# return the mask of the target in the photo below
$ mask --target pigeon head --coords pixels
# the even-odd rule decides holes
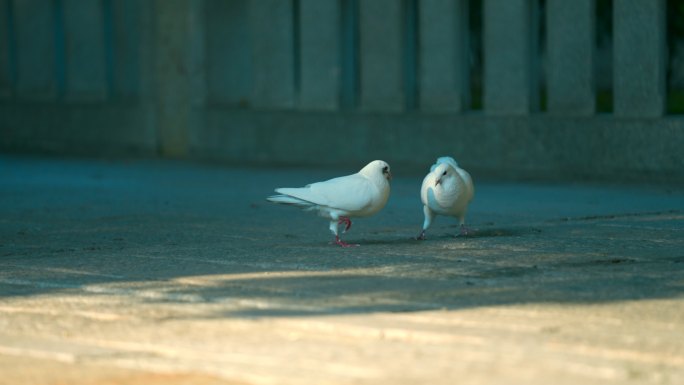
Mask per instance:
[[[375,180],[377,179],[389,181],[393,178],[392,177],[389,164],[381,160],[374,160],[367,165],[358,172],[370,179]]]
[[[433,171],[433,173],[436,177],[435,186],[445,183],[443,182],[448,179],[453,177],[455,170],[447,163],[440,163]]]

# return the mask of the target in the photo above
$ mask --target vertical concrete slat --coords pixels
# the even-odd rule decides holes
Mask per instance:
[[[403,52],[402,25],[403,19],[402,2],[395,0],[364,0],[359,2],[360,40],[360,106],[362,110],[373,111],[402,111],[405,106],[405,99],[403,63],[404,57]]]
[[[250,15],[253,67],[253,78],[252,91],[253,105],[257,108],[294,108],[296,96],[295,69],[294,9],[292,0],[250,0]]]
[[[484,108],[486,113],[494,115],[524,115],[538,110],[539,106],[538,60],[537,43],[538,39],[537,0],[484,0]]]
[[[156,52],[155,59],[156,87],[156,122],[160,151],[162,155],[170,157],[183,157],[189,153],[192,130],[203,124],[204,104],[206,93],[206,84],[204,66],[204,0],[156,0],[155,5],[155,44]]]
[[[10,29],[9,20],[9,0],[0,0],[0,98],[7,98],[12,94],[11,59]]]
[[[16,93],[20,99],[39,100],[53,100],[57,94],[56,80],[54,8],[52,1],[36,0],[14,0],[13,5],[14,13],[17,56]]]
[[[550,113],[573,115],[590,115],[594,113],[596,104],[594,58],[596,47],[596,5],[595,0],[547,0],[546,18],[547,38],[546,42],[547,56],[546,78],[547,94],[547,108]]]
[[[143,8],[145,2],[149,2],[149,0],[142,2],[138,0],[111,0],[112,12],[113,55],[112,72],[112,93],[114,97],[122,99],[136,98],[140,96],[140,89],[141,69],[140,65],[141,55],[141,44]]]
[[[340,23],[341,17],[339,0],[300,0],[299,21],[300,35],[300,88],[299,105],[302,109],[325,110],[335,110],[339,107],[341,66],[340,51]]]
[[[140,33],[138,45],[138,51],[139,59],[137,63],[139,70],[139,81],[138,90],[141,102],[146,105],[150,112],[151,120],[156,114],[155,110],[156,96],[156,61],[155,56],[157,55],[155,45],[157,17],[156,12],[156,5],[154,0],[146,0],[139,2],[140,22]]]
[[[11,39],[10,29],[9,0],[0,0],[0,98],[7,98],[11,96],[12,92],[11,87],[12,87],[11,60],[11,48],[10,37]]]
[[[249,6],[249,0],[208,0],[206,6],[207,36],[207,76],[208,98],[211,103],[225,104],[244,107],[249,105],[251,96],[252,61],[250,45],[246,43],[250,41]]]
[[[206,19],[205,14],[206,0],[185,0],[190,2],[187,16],[188,30],[188,45],[187,52],[188,72],[190,91],[190,106],[193,111],[195,121],[190,123],[200,123],[205,112],[207,92],[206,73]]]
[[[614,29],[614,112],[616,116],[635,117],[659,117],[664,113],[666,104],[666,47],[665,43],[666,5],[665,0],[614,0],[613,9]]]
[[[102,0],[63,0],[63,6],[65,41],[66,87],[66,100],[83,101],[91,101],[104,100],[107,95],[106,62]]]
[[[341,48],[340,101],[340,108],[348,110],[356,107],[358,102],[359,72],[359,68],[358,57],[359,53],[358,40],[359,33],[358,8],[358,0],[340,0],[341,12],[340,16],[341,32],[341,38],[340,42]]]
[[[157,101],[156,45],[155,41],[156,31],[156,6],[154,0],[137,1],[137,11],[139,15],[139,34],[137,38],[137,46],[136,50],[137,62],[133,65],[137,67],[138,79],[137,88],[134,92],[138,95],[137,104],[141,114],[145,140],[149,148],[161,151],[157,114],[158,110]],[[114,75],[115,93],[116,91],[117,77],[115,68]]]
[[[420,108],[424,111],[447,111],[458,112],[463,111],[470,101],[468,52],[469,54],[468,35],[469,30],[468,15],[468,0],[420,0],[419,5],[419,40],[419,88]]]

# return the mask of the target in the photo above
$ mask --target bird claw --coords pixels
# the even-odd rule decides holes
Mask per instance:
[[[334,243],[344,248],[361,246],[358,244],[350,244],[343,241],[338,237],[340,236],[336,236],[335,241],[330,243]]]
[[[425,233],[425,231],[423,231],[414,239],[419,240],[426,240]]]

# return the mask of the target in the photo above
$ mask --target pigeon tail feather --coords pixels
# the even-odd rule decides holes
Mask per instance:
[[[310,208],[308,209],[314,208],[315,204],[311,202],[294,197],[287,195],[274,195],[267,198],[268,201],[281,204],[297,206],[303,208]]]

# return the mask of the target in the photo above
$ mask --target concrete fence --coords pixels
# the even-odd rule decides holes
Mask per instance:
[[[476,174],[509,177],[684,181],[684,121],[681,116],[666,114],[668,66],[665,0],[612,0],[612,112],[597,112],[596,0],[239,0],[0,0],[0,149],[17,152],[26,151],[109,156],[138,155],[208,159],[245,164],[353,166],[381,157],[400,170],[413,171],[427,167],[437,156],[451,154]],[[481,52],[481,87],[474,87],[474,52]],[[472,6],[481,6],[481,31],[474,31]]]

